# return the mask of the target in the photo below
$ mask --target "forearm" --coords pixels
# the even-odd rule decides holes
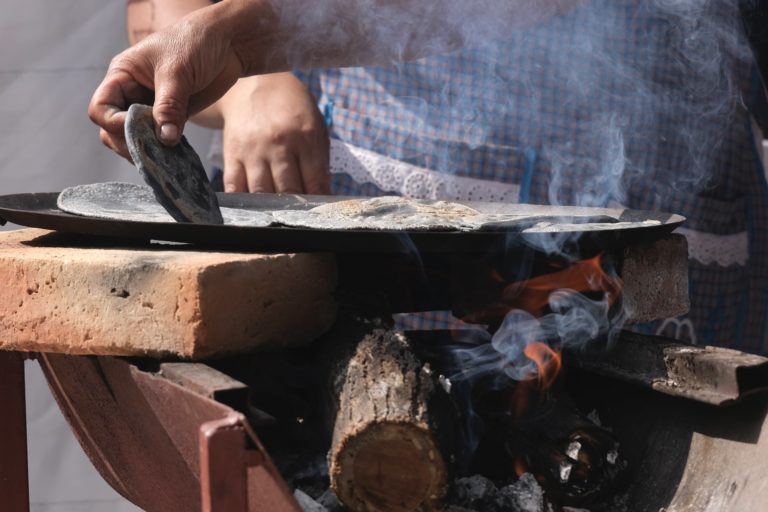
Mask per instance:
[[[194,11],[212,5],[208,0],[126,0],[126,23],[127,33],[130,44],[134,45],[149,35],[171,25]]]
[[[231,35],[229,42],[241,61],[245,74],[255,74],[300,68],[331,67],[384,64],[447,52],[465,46],[472,46],[487,41],[504,38],[515,27],[531,25],[564,11],[585,0],[372,0],[365,2],[346,0],[226,0],[205,10],[212,30]]]
[[[217,102],[241,77],[287,71],[297,68],[332,67],[382,64],[446,52],[458,47],[480,45],[485,42],[506,39],[514,26],[530,25],[586,0],[225,0],[194,10],[175,23],[153,34],[163,23],[157,9],[146,11],[155,17],[147,26],[135,29],[132,40],[149,35],[113,59],[104,79],[94,93],[89,106],[89,117],[101,127],[100,138],[104,144],[125,156],[124,123],[128,106],[136,102],[152,102],[154,118],[160,139],[170,145],[177,144],[189,115],[197,113]]]

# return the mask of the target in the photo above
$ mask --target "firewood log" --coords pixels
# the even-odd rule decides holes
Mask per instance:
[[[371,511],[395,511],[438,510],[451,475],[454,458],[452,448],[457,420],[451,404],[448,390],[438,382],[438,376],[414,354],[408,338],[402,333],[381,329],[368,332],[338,364],[332,374],[332,394],[335,400],[332,441],[328,457],[331,486],[341,502],[352,510]]]

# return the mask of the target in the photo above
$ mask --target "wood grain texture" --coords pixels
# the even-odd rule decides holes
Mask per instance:
[[[437,376],[417,358],[404,334],[385,330],[375,330],[360,341],[348,359],[339,365],[333,382],[338,403],[329,458],[331,485],[341,501],[352,510],[387,511],[437,510],[446,490],[453,460],[450,449],[453,429],[449,415],[450,407],[446,405],[447,394],[436,382]]]

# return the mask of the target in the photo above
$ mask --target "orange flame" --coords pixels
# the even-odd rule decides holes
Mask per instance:
[[[545,392],[553,386],[562,368],[561,352],[542,342],[535,341],[529,344],[524,348],[523,353],[536,365],[536,371],[527,378],[518,383],[511,397],[511,412],[515,418],[520,418],[527,410],[532,399],[544,397]]]
[[[519,456],[514,459],[514,470],[517,477],[520,477],[528,471],[527,465],[525,461],[522,457]]]
[[[565,269],[542,275],[523,281],[514,282],[505,286],[498,302],[480,312],[470,314],[463,318],[466,322],[492,324],[498,322],[509,312],[516,309],[525,311],[536,317],[542,316],[549,305],[550,294],[558,290],[569,290],[580,293],[597,292],[604,292],[609,304],[613,304],[619,296],[623,284],[621,278],[608,275],[602,267],[601,262],[601,254],[592,258],[579,261]],[[501,281],[501,276],[493,272],[493,278]]]
[[[614,304],[620,294],[623,283],[619,277],[609,275],[603,268],[601,254],[591,258],[579,261],[566,268],[526,280],[514,282],[504,286],[500,299],[494,304],[482,311],[465,316],[463,320],[469,323],[499,324],[510,311],[523,310],[536,317],[541,317],[546,313],[550,303],[550,297],[553,292],[562,290],[568,293],[589,293],[602,292],[610,305]],[[537,372],[518,382],[511,397],[510,412],[514,418],[520,418],[527,410],[532,400],[542,398],[555,382],[562,368],[561,352],[543,342],[535,341],[528,344],[523,351],[524,355],[534,363]],[[490,275],[495,282],[504,282],[502,275],[493,269]]]
[[[523,351],[526,356],[533,361],[537,368],[537,372],[535,377],[538,385],[541,391],[546,391],[553,385],[562,367],[561,353],[543,342],[533,342],[526,346]]]

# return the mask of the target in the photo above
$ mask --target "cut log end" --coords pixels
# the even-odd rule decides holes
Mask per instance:
[[[450,396],[436,382],[438,376],[414,352],[410,341],[403,333],[375,329],[365,331],[351,350],[338,360],[331,387],[332,400],[336,405],[333,420],[333,438],[328,457],[331,485],[342,503],[350,510],[372,512],[438,511],[453,471],[455,415]]]
[[[372,510],[386,512],[395,512],[421,510],[437,510],[446,488],[446,464],[438,447],[428,429],[405,423],[385,422],[371,425],[363,431],[352,437],[335,453],[330,462],[331,480],[334,484],[334,490],[339,498],[353,510]]]

